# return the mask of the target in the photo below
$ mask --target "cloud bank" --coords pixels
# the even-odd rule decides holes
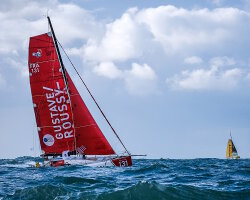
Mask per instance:
[[[183,70],[180,74],[176,75],[172,78],[167,79],[166,81],[170,86],[173,89],[196,90],[230,90],[236,88],[241,80],[245,78],[241,69],[237,68],[233,68],[227,69],[228,66],[235,64],[234,60],[226,57],[218,58],[219,57],[211,59],[212,65],[207,69],[201,68],[193,70]]]
[[[24,61],[27,55],[28,38],[33,35],[40,34],[46,31],[47,22],[43,16],[47,11],[48,5],[52,11],[51,16],[58,38],[68,51],[70,55],[80,57],[84,63],[88,65],[94,74],[110,79],[123,81],[125,89],[131,94],[153,94],[165,78],[171,88],[204,90],[211,89],[227,90],[237,86],[240,78],[245,77],[249,72],[240,66],[224,69],[220,67],[216,60],[211,58],[225,56],[230,60],[234,60],[233,56],[237,56],[245,62],[245,49],[242,45],[242,41],[249,45],[250,27],[245,25],[250,23],[250,13],[236,8],[219,8],[210,10],[206,8],[196,9],[185,9],[169,5],[143,9],[131,8],[126,11],[118,18],[107,20],[98,20],[93,13],[84,9],[76,4],[70,3],[60,3],[56,1],[35,2],[25,1],[16,3],[12,1],[5,2],[0,10],[0,19],[2,23],[0,33],[0,63],[6,63],[15,67],[22,75],[26,75],[27,67]],[[172,78],[168,71],[175,72]],[[204,63],[207,59],[211,63]],[[1,72],[4,78],[6,73]],[[7,68],[1,64],[1,68]],[[213,1],[219,4],[220,1]]]
[[[219,53],[223,52],[227,53],[228,44],[237,44],[239,36],[243,40],[249,41],[248,36],[250,29],[245,29],[243,25],[245,21],[250,21],[249,13],[235,8],[221,8],[212,10],[206,9],[199,9],[189,10],[172,6],[162,6],[155,8],[149,8],[140,10],[133,8],[126,11],[121,17],[106,25],[106,29],[104,35],[98,39],[89,38],[87,44],[82,47],[84,60],[98,62],[104,71],[103,63],[109,62],[113,63],[112,67],[106,67],[104,72],[95,68],[94,72],[108,78],[121,78],[122,70],[118,67],[114,67],[118,62],[130,61],[134,59],[140,59],[144,57],[149,57],[153,61],[157,56],[157,52],[163,51],[166,58],[177,58],[176,55],[189,56],[184,59],[184,64],[195,65],[200,65],[204,62],[201,57],[191,55],[200,52],[208,53],[212,52]],[[225,62],[225,58],[228,62],[232,62],[233,58],[226,57],[222,58],[214,58],[210,59],[211,65],[209,69],[201,68],[192,70],[188,69],[182,71],[180,75],[176,75],[167,79],[167,82],[172,89],[208,90],[228,90],[236,87],[245,72],[239,68],[234,68],[226,70],[221,69],[219,62]],[[127,89],[135,82],[135,78],[127,79],[131,82],[125,81]],[[170,66],[167,66],[161,70],[168,70]],[[223,63],[222,65],[230,65],[230,63]],[[162,58],[164,62],[167,60]],[[158,73],[155,73],[156,78]]]
[[[114,63],[110,62],[102,62],[102,63],[94,68],[94,71],[97,75],[105,77],[111,79],[120,79],[124,81],[125,85],[125,87],[130,94],[139,95],[146,95],[154,93],[158,92],[157,91],[156,83],[157,77],[155,71],[149,65],[145,64],[141,65],[137,63],[132,63],[131,68],[126,70],[120,70]]]

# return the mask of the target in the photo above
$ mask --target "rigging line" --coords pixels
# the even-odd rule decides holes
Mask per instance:
[[[97,102],[92,94],[84,81],[80,75],[76,68],[67,54],[59,41],[57,39],[57,41],[59,45],[62,49],[66,56],[69,61],[77,74],[87,90],[92,99],[95,103],[101,113],[112,130],[115,135],[118,139],[119,141],[122,145],[128,154],[130,155],[129,151],[127,149],[116,132],[107,118]]]

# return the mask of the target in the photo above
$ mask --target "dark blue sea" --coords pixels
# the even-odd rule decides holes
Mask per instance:
[[[97,168],[77,166],[39,168],[30,167],[30,165],[39,160],[39,158],[25,157],[14,159],[0,159],[0,199],[46,199],[50,200],[55,199],[59,200],[64,199],[71,200],[75,199],[118,200],[127,200],[182,199],[250,199],[250,159],[231,160],[215,159],[201,159],[179,160],[170,159],[154,160],[143,159],[139,160],[134,160],[133,167],[125,168]]]

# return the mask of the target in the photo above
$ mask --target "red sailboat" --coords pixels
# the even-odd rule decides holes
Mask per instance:
[[[63,63],[55,34],[49,17],[47,17],[51,32],[46,33],[39,35],[30,38],[29,49],[29,65],[30,83],[33,103],[38,132],[44,165],[57,166],[76,164],[92,166],[132,166],[132,157],[109,122],[81,77],[81,79],[100,111],[125,150],[124,155],[117,155],[105,137],[94,119],[88,109],[71,79]]]

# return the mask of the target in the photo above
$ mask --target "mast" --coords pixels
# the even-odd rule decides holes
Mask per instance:
[[[61,54],[59,49],[58,44],[54,31],[51,21],[49,16],[47,16],[48,21],[52,34],[53,39],[55,46],[56,50],[59,60],[60,65],[62,70],[62,73],[66,88],[70,104],[71,111],[72,113],[72,120],[74,132],[74,148],[76,151],[76,142],[75,131],[74,120],[72,108],[70,97],[69,89],[68,86],[68,82],[66,74],[66,72],[62,59]]]
[[[48,22],[52,33],[53,39],[55,45],[59,60],[60,65],[62,69],[62,72],[65,83],[67,90],[67,92],[69,92],[68,87],[68,83],[66,75],[65,69],[61,56],[58,45],[56,37],[54,31],[51,21],[49,16],[47,16]]]

